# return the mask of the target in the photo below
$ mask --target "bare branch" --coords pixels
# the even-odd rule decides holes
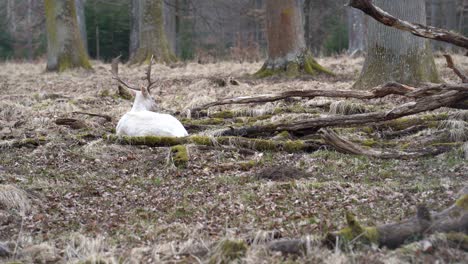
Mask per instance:
[[[348,5],[357,9],[359,9],[379,22],[385,25],[409,32],[417,36],[425,38],[437,40],[449,43],[468,49],[468,38],[462,35],[443,29],[413,23],[396,18],[373,4],[371,0],[350,0]]]
[[[453,70],[456,75],[461,79],[463,83],[468,83],[468,77],[461,72],[454,64],[453,60],[451,56],[447,54],[442,55],[446,58],[447,63],[447,67]]]

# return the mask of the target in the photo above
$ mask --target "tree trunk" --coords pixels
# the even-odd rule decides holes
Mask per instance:
[[[75,0],[76,9],[78,26],[80,31],[82,41],[83,41],[84,48],[86,52],[88,51],[87,36],[86,26],[85,13],[85,1],[87,0]]]
[[[348,53],[352,55],[359,54],[365,52],[366,48],[367,32],[367,17],[362,11],[352,8],[347,9],[348,21],[348,26],[349,42]]]
[[[132,19],[131,48],[130,46],[131,53],[130,64],[149,62],[153,54],[157,62],[164,63],[174,62],[176,59],[175,55],[171,52],[164,27],[164,18],[163,11],[164,9],[163,0],[132,0]]]
[[[261,69],[255,75],[259,77],[265,77],[280,74],[284,74],[290,77],[295,77],[302,73],[306,73],[312,75],[319,73],[333,74],[331,72],[318,64],[314,59],[307,49],[304,37],[303,17],[301,7],[301,0],[266,0],[268,52],[268,58]]]
[[[397,29],[385,26],[374,20],[369,20],[368,44],[367,55],[362,72],[354,87],[358,89],[368,89],[389,82],[397,82],[410,85],[417,85],[424,82],[438,82],[439,80],[432,53],[428,41],[417,37]],[[400,19],[422,24],[426,23],[425,0],[375,0],[374,3],[385,11]]]
[[[78,26],[76,9],[74,0],[45,0],[45,6],[47,33],[48,45],[48,52],[47,71],[57,71],[61,72],[70,68],[81,67],[87,69],[92,69],[88,57],[86,53]]]
[[[175,54],[176,52],[176,0],[165,0],[163,1],[164,9],[163,15],[164,19],[164,25],[165,31],[168,41],[171,53]]]

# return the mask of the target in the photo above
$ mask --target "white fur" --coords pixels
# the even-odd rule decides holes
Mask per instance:
[[[142,92],[136,92],[135,100],[132,109],[123,116],[119,121],[116,130],[118,136],[164,136],[183,137],[188,135],[187,131],[180,122],[174,117],[168,114],[162,114],[149,111],[154,108],[155,104],[148,92],[142,88]]]

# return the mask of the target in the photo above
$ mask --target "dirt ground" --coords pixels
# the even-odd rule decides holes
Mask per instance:
[[[44,72],[45,62],[32,63],[0,63],[0,242],[0,262],[75,263],[223,263],[238,259],[242,263],[279,263],[283,261],[315,263],[462,263],[468,260],[468,252],[445,242],[443,235],[434,235],[426,239],[431,245],[430,251],[419,242],[411,243],[395,251],[369,246],[327,249],[320,242],[326,233],[343,228],[345,211],[352,211],[365,226],[397,221],[414,215],[418,204],[424,203],[433,210],[441,210],[454,202],[455,195],[468,181],[468,145],[453,144],[453,150],[437,156],[408,160],[385,160],[338,153],[328,147],[312,153],[258,152],[241,151],[235,147],[216,147],[188,146],[188,165],[184,168],[174,167],[169,148],[125,145],[108,142],[101,136],[114,133],[119,118],[131,108],[132,102],[116,95],[117,85],[109,72],[111,65],[93,61],[95,73],[78,70],[58,74]],[[220,98],[309,88],[332,89],[348,89],[359,74],[363,59],[338,56],[318,59],[322,64],[336,73],[336,77],[258,80],[248,76],[261,68],[261,63],[242,63],[224,62],[202,65],[191,63],[178,69],[154,64],[153,77],[159,80],[153,93],[163,110],[177,114],[184,124],[194,122],[186,117],[188,109]],[[452,122],[428,119],[431,125],[414,135],[388,140],[382,139],[381,131],[350,128],[338,130],[354,141],[377,148],[400,148],[412,144],[432,144],[421,140],[445,131],[453,142],[466,142],[468,133],[468,111],[455,111],[445,108],[434,111],[432,115],[453,118]],[[254,105],[223,106],[210,109],[210,115],[226,110],[249,112],[252,119],[231,117],[222,119],[213,129],[225,126],[236,126],[239,122],[262,124],[328,114],[330,109],[312,106],[331,99],[314,98]],[[294,257],[267,251],[264,247],[273,235],[285,238],[302,237],[308,239],[309,245],[304,256]],[[360,108],[375,110],[386,109],[401,103],[402,98],[391,97],[366,101],[350,100]],[[145,67],[128,67],[120,66],[120,76],[134,85],[143,84]],[[455,74],[445,67],[444,58],[438,55],[436,60],[441,77],[446,82],[459,82]],[[87,128],[75,129],[55,124],[56,118],[75,118],[83,121]],[[230,77],[239,81],[240,85],[219,86],[213,79]],[[462,56],[453,56],[462,71],[468,72],[468,60]],[[264,171],[276,166],[288,169],[279,176]],[[80,114],[74,112],[100,113],[111,116],[112,120]],[[276,109],[291,106],[291,112],[274,114]],[[1,247],[10,250],[11,256],[1,258]],[[30,143],[16,148],[14,142]],[[189,129],[190,134],[207,132]],[[427,118],[432,116],[425,112],[419,117]]]

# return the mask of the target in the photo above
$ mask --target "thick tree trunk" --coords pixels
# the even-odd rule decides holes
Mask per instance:
[[[86,24],[85,15],[85,1],[87,0],[75,0],[76,9],[77,15],[77,19],[78,25],[85,50],[86,52],[88,51],[87,38]]]
[[[164,63],[169,63],[175,61],[176,59],[175,55],[171,52],[164,27],[164,18],[163,11],[164,9],[163,0],[132,0],[132,24],[131,41],[130,49],[131,53],[130,64],[149,62],[153,54],[157,62]]]
[[[361,75],[354,85],[355,88],[362,89],[368,89],[387,82],[397,82],[405,84],[414,85],[424,82],[438,82],[439,80],[432,53],[427,40],[419,38],[408,33],[381,24],[374,20],[369,21],[368,44],[367,55]],[[400,19],[422,24],[426,24],[426,17],[425,4],[424,0],[375,0],[374,4],[381,8],[392,15]]]
[[[348,52],[350,55],[361,54],[366,51],[367,31],[367,17],[362,11],[352,8],[347,9],[348,19],[348,27],[349,43]]]
[[[333,74],[318,64],[307,50],[304,35],[303,18],[301,6],[301,0],[266,0],[267,27],[268,51],[268,58],[261,69],[255,74],[259,77],[265,77],[283,73],[287,76],[293,77],[303,73],[314,75],[318,73],[322,73]]]
[[[61,72],[70,68],[81,67],[87,69],[91,69],[88,57],[86,53],[78,26],[76,9],[74,0],[45,0],[46,24],[47,28],[48,52],[47,71],[57,71]]]

